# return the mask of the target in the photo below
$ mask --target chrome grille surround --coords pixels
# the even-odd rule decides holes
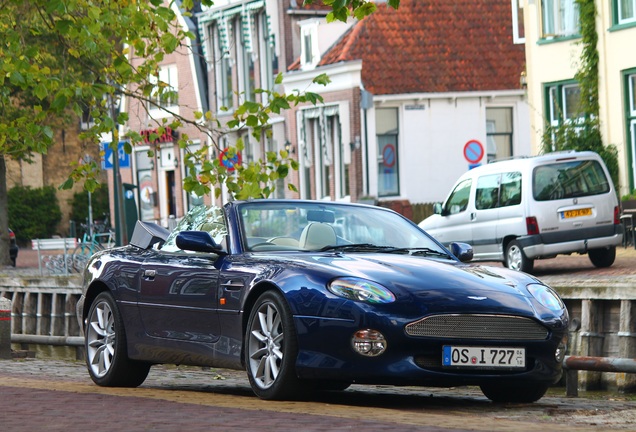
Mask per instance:
[[[504,315],[472,314],[446,314],[429,316],[408,324],[405,327],[406,333],[411,336],[452,339],[499,340],[546,340],[549,335],[549,330],[532,319],[523,317]]]

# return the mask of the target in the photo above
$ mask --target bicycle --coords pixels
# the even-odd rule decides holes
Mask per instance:
[[[72,257],[72,266],[75,271],[80,273],[84,270],[89,259],[93,254],[99,251],[111,248],[115,246],[115,237],[114,232],[107,223],[101,224],[97,223],[93,225],[94,234],[91,235],[87,224],[81,224],[84,233],[80,242],[73,252]]]

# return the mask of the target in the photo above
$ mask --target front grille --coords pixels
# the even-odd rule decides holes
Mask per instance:
[[[436,338],[495,340],[545,340],[549,337],[548,329],[531,319],[513,316],[475,314],[450,314],[430,316],[406,325],[405,330],[407,335]]]

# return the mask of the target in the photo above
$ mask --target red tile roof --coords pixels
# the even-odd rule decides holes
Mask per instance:
[[[394,94],[424,92],[452,92],[515,89],[519,88],[520,72],[525,69],[525,53],[523,44],[513,44],[511,5],[510,0],[402,0],[398,12],[380,3],[375,13],[357,23],[322,56],[319,66],[354,60],[362,59],[362,79],[365,89],[374,94]]]

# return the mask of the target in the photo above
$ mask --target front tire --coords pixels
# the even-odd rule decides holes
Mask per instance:
[[[520,384],[516,385],[504,384],[489,384],[480,386],[483,393],[490,400],[497,403],[532,403],[537,401],[543,397],[549,388],[549,385],[540,383],[532,383],[530,384]]]
[[[609,267],[614,263],[616,256],[616,250],[615,246],[599,249],[592,249],[588,251],[588,257],[594,266],[598,268],[605,268]]]
[[[267,291],[258,298],[251,311],[247,326],[245,338],[245,361],[249,381],[253,391],[259,398],[269,400],[278,400],[295,398],[299,395],[301,386],[295,370],[295,364],[298,352],[296,332],[292,319],[292,314],[282,295],[275,291]]]
[[[524,252],[520,245],[516,240],[512,240],[506,245],[505,256],[505,263],[506,267],[510,269],[524,272],[529,273],[533,270],[534,264],[534,260],[527,257]]]
[[[131,360],[127,357],[126,336],[122,318],[112,294],[106,291],[99,294],[93,302],[89,311],[85,336],[86,363],[91,379],[98,385],[108,387],[137,387],[143,383],[149,372],[150,364]]]

